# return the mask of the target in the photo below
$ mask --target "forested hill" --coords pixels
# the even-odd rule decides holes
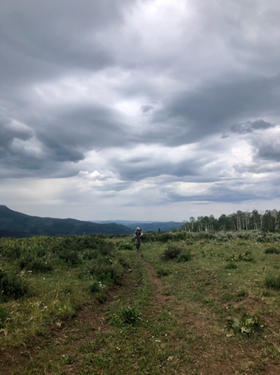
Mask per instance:
[[[72,219],[40,218],[42,217],[31,216],[14,211],[3,205],[0,205],[0,237],[21,237],[36,236],[40,235],[47,236],[73,235],[106,234],[131,234],[132,230],[124,225],[112,223],[100,224]]]

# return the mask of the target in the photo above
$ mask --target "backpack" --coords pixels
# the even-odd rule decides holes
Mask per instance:
[[[135,237],[141,237],[142,233],[141,234],[141,230],[136,230],[135,233]]]

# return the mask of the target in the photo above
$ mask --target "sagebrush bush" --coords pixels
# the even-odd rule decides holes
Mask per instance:
[[[7,272],[0,269],[0,287],[1,293],[0,298],[2,297],[3,300],[10,299],[10,298],[17,299],[21,298],[28,294],[28,285],[26,281],[27,280],[25,280],[15,273],[11,272]]]
[[[105,241],[105,240],[101,242],[99,246],[99,250],[102,255],[111,255],[114,250],[115,246],[114,243],[107,241]]]
[[[59,254],[59,258],[61,259],[71,267],[74,267],[80,264],[81,260],[78,252],[73,250],[63,249]]]
[[[99,254],[98,250],[94,249],[85,249],[82,254],[82,259],[87,260],[97,259],[99,255]]]
[[[229,241],[229,237],[227,233],[219,232],[217,233],[215,233],[215,239],[220,242],[225,242]]]
[[[23,258],[19,261],[19,265],[20,269],[24,269],[28,271],[32,271],[34,273],[48,273],[53,271],[53,265],[41,259],[36,259],[29,257],[31,258]]]
[[[191,260],[192,256],[193,255],[189,252],[191,251],[184,251],[180,253],[178,257],[178,262],[185,262]]]
[[[120,263],[114,262],[114,263],[111,261],[107,259],[100,258],[96,261],[98,262],[93,262],[91,267],[90,270],[90,274],[95,275],[99,281],[103,281],[108,283],[109,284],[122,285],[122,280],[124,268],[123,267]]]
[[[276,290],[280,290],[280,276],[277,277],[273,275],[267,275],[264,283],[267,288],[275,289]]]
[[[118,247],[119,250],[133,250],[134,248],[134,247],[132,243],[125,243],[123,242],[119,244]]]
[[[170,260],[178,258],[178,257],[182,250],[178,245],[170,243],[167,248],[162,255],[163,259],[166,260]]]
[[[161,233],[157,235],[156,236],[156,240],[162,242],[166,242],[170,241],[175,240],[177,241],[176,237],[171,233],[167,233],[167,232],[165,233]]]
[[[15,244],[12,243],[12,244],[5,246],[4,250],[3,248],[3,253],[4,257],[9,258],[7,259],[14,260],[20,258],[21,254],[21,249],[19,245]]]
[[[280,253],[280,249],[275,247],[270,247],[264,250],[266,251],[263,251],[267,254],[278,254]]]
[[[158,277],[168,276],[170,274],[170,270],[166,268],[161,267],[161,268],[158,269],[157,272]]]

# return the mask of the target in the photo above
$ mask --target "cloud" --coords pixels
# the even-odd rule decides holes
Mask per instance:
[[[82,0],[78,2],[71,0],[40,2],[33,0],[4,0],[1,5],[0,20],[1,43],[0,100],[0,178],[7,191],[4,204],[9,205],[18,194],[17,207],[40,206],[44,212],[51,206],[59,217],[59,211],[70,214],[70,206],[81,219],[89,202],[99,211],[94,214],[110,217],[114,206],[115,215],[125,214],[134,219],[139,214],[148,215],[151,206],[160,218],[165,211],[172,213],[174,220],[182,207],[194,215],[200,202],[204,208],[222,210],[220,202],[229,210],[236,205],[256,201],[261,206],[272,204],[279,195],[279,121],[280,75],[279,70],[280,12],[277,0],[268,2],[245,0],[241,2],[229,1],[226,6],[219,0],[212,4],[205,0],[174,1],[144,0],[98,1]],[[34,186],[43,193],[35,195],[32,202],[32,191]],[[25,191],[21,193],[15,185],[24,182]]]
[[[279,168],[280,164],[280,128],[279,126],[271,131],[264,134],[261,134],[252,139],[251,141],[254,148],[254,159],[258,162],[263,160],[264,161],[276,162]]]
[[[153,109],[155,108],[151,105],[143,105],[141,108],[142,112],[145,113],[149,112]]]
[[[254,131],[259,130],[265,130],[270,128],[275,127],[275,124],[272,124],[261,119],[253,122],[251,121],[247,121],[246,123],[238,124],[231,126],[231,131],[234,132],[242,134],[251,133]]]
[[[161,142],[175,145],[194,142],[201,137],[209,136],[214,133],[221,133],[230,127],[235,132],[243,129],[244,133],[244,127],[232,126],[231,124],[241,120],[252,116],[256,117],[260,114],[269,114],[276,110],[276,100],[274,90],[276,82],[280,83],[278,76],[271,79],[261,79],[257,78],[254,80],[240,79],[235,82],[227,82],[212,84],[208,84],[193,91],[188,91],[171,94],[163,99],[161,109],[156,111],[152,120],[154,125],[151,134],[153,140],[156,136]],[[261,120],[257,120],[246,124],[251,124],[249,129],[259,129],[273,125]]]

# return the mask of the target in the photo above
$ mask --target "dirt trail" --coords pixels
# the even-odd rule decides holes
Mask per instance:
[[[171,302],[171,297],[169,296],[165,296],[164,293],[164,286],[161,279],[158,276],[152,265],[146,261],[142,258],[141,257],[141,261],[144,266],[146,270],[152,287],[154,292],[155,302],[152,308],[155,312],[159,312],[162,310],[162,306],[168,302]]]

